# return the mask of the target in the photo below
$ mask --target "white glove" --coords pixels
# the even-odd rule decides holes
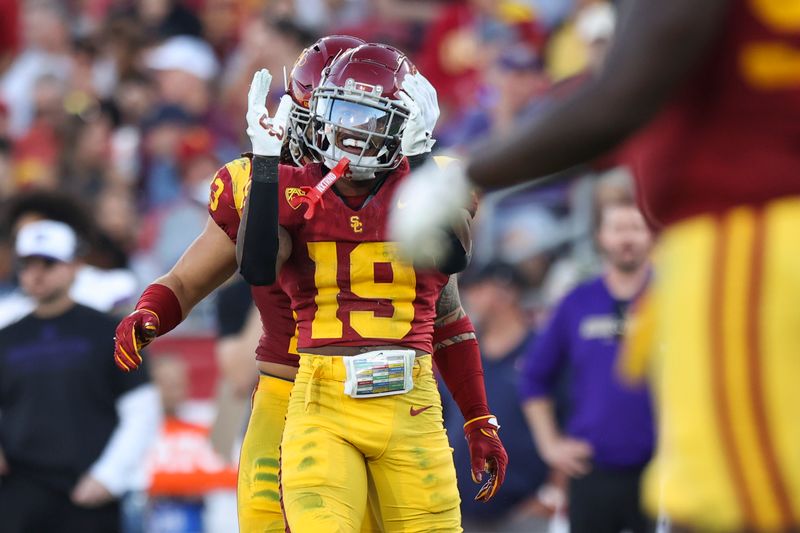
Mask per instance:
[[[389,232],[391,240],[398,242],[402,252],[420,266],[432,266],[443,259],[448,250],[449,242],[448,233],[455,223],[463,217],[463,209],[470,208],[472,186],[468,181],[461,163],[455,160],[442,168],[434,161],[429,161],[407,177],[399,187],[392,202],[389,220]]]
[[[412,156],[430,152],[435,142],[432,136],[433,131],[440,114],[437,97],[436,90],[422,74],[406,74],[402,84],[402,90],[399,95],[405,106],[409,108],[410,115],[402,135],[401,146],[403,155]]]
[[[283,95],[274,117],[270,119],[266,106],[266,102],[272,77],[268,70],[262,69],[254,74],[248,95],[248,109],[246,117],[248,126],[246,131],[251,140],[253,155],[276,157],[280,156],[282,145],[286,136],[288,116],[291,109],[292,101],[289,95]]]

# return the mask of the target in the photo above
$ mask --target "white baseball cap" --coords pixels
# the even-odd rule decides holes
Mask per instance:
[[[210,45],[202,39],[188,36],[176,36],[170,38],[147,54],[145,61],[146,66],[155,70],[178,70],[186,72],[206,81],[210,80],[215,77],[219,70],[219,64]]]
[[[24,225],[18,232],[15,249],[17,256],[21,258],[34,256],[48,258],[64,262],[70,262],[75,258],[77,247],[77,236],[70,226],[61,222],[43,220]]]

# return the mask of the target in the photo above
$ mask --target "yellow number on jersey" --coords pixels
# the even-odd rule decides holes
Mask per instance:
[[[764,90],[777,90],[791,88],[800,86],[800,49],[787,42],[775,39],[750,42],[743,47],[740,57],[740,63],[744,77],[753,87]],[[750,0],[750,7],[761,22],[777,32],[787,34],[800,32],[800,2],[783,0]]]
[[[351,293],[366,300],[388,300],[392,307],[392,316],[376,316],[374,311],[351,310],[349,315],[351,327],[363,338],[401,339],[410,331],[414,315],[414,301],[416,297],[416,275],[412,265],[400,260],[396,243],[382,242],[367,242],[358,244],[350,253],[348,266]],[[311,337],[315,339],[341,338],[343,333],[342,321],[338,318],[340,289],[337,281],[338,265],[337,242],[309,242],[308,246],[309,256],[315,264],[315,283],[317,290],[315,301],[317,311],[312,322]],[[388,264],[391,270],[391,281],[376,281],[375,276],[376,264]]]
[[[366,299],[386,299],[392,302],[393,312],[391,317],[377,317],[373,311],[350,311],[350,324],[359,335],[365,338],[401,339],[410,331],[414,313],[414,301],[416,297],[416,276],[412,265],[398,260],[398,248],[396,243],[382,242],[366,242],[358,245],[350,254],[350,268],[351,292],[358,297]],[[379,263],[389,263],[392,273],[392,282],[376,282],[375,277],[375,266]]]
[[[309,257],[315,264],[315,274],[314,279],[317,290],[315,301],[317,309],[312,325],[311,337],[315,339],[324,338],[342,338],[342,321],[337,317],[339,288],[337,282],[338,261],[337,259],[336,242],[308,242]]]
[[[222,179],[216,176],[212,184],[212,190],[210,199],[209,203],[209,207],[212,212],[217,210],[219,204],[219,200],[221,196],[224,189],[224,183]]]

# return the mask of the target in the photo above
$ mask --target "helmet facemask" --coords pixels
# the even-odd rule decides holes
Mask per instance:
[[[310,143],[309,138],[309,125],[311,117],[310,111],[293,100],[287,124],[288,140],[288,144],[289,152],[295,164],[300,167],[313,162],[319,162],[319,160],[309,148]]]
[[[408,111],[401,102],[380,96],[382,91],[381,86],[371,86],[348,79],[344,87],[324,85],[314,90],[311,101],[311,149],[330,167],[335,166],[344,156],[350,160],[350,180],[372,180],[376,173],[396,168],[402,159],[401,146],[401,135],[408,118]]]

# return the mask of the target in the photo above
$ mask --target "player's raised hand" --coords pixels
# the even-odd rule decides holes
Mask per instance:
[[[276,157],[280,155],[283,142],[286,136],[288,116],[291,109],[291,97],[287,95],[283,96],[274,117],[270,118],[266,105],[267,98],[272,80],[272,76],[267,69],[262,69],[255,73],[248,94],[247,133],[251,140],[254,155]]]
[[[402,252],[420,266],[432,266],[444,258],[449,251],[449,233],[451,228],[463,220],[464,209],[469,211],[473,206],[473,197],[471,184],[467,180],[460,162],[454,161],[441,168],[435,161],[430,161],[409,175],[399,187],[391,206],[389,222],[390,239],[398,242]]]
[[[159,319],[156,314],[145,309],[135,311],[121,320],[116,329],[114,357],[116,365],[122,370],[127,372],[138,368],[142,362],[141,350],[151,342],[157,336],[159,327]]]
[[[433,131],[440,114],[436,90],[422,74],[418,72],[414,74],[406,74],[402,84],[402,90],[399,95],[404,104],[411,112],[401,138],[401,148],[404,156],[412,156],[430,152],[435,142],[432,137]]]
[[[494,496],[504,480],[508,459],[507,454],[498,435],[499,425],[494,415],[487,415],[468,421],[464,426],[465,437],[468,443],[471,462],[471,470],[472,478],[475,483],[484,483],[475,497],[476,501],[487,502]]]

